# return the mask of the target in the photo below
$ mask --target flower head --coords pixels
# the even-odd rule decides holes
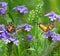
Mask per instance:
[[[13,10],[19,11],[19,12],[24,14],[28,13],[28,10],[26,6],[25,5],[21,5],[21,6],[14,7]]]
[[[4,24],[0,25],[0,39],[5,38],[7,37],[9,33],[7,32],[4,25],[2,25]]]
[[[31,29],[32,28],[34,28],[32,26],[27,23],[21,25],[17,28],[22,28],[27,31],[29,32]]]
[[[20,40],[15,39],[13,42],[17,47],[19,44],[18,45],[19,41]]]
[[[60,34],[56,34],[51,36],[54,38],[51,39],[55,41],[56,40],[60,41]]]
[[[48,13],[44,16],[48,16],[50,20],[51,21],[58,20],[56,21],[60,22],[60,15],[56,14],[56,13],[52,11]]]
[[[56,17],[58,22],[60,22],[60,15],[57,15]]]
[[[44,16],[48,16],[50,19],[50,21],[52,21],[56,20],[56,16],[58,16],[52,11],[48,13]]]
[[[0,2],[0,14],[6,14],[7,7],[7,3],[5,2]]]
[[[9,34],[5,28],[6,27],[2,24],[1,26],[0,24],[0,39],[5,40],[3,41],[7,44],[11,42],[15,44],[16,45],[18,45],[18,40]]]
[[[27,40],[29,41],[33,40],[33,36],[32,36],[28,34],[27,35]]]
[[[60,34],[55,34],[57,33],[49,31],[47,32],[46,32],[44,36],[46,36],[43,38],[47,38],[51,37],[53,41],[57,41],[56,40],[60,41]]]
[[[47,31],[44,35],[45,37],[43,38],[47,38],[50,37],[55,34],[55,32]]]
[[[18,40],[15,38],[11,36],[10,37],[4,38],[3,39],[5,43],[6,44],[11,43],[11,42],[15,44],[17,47],[18,45],[19,40]]]

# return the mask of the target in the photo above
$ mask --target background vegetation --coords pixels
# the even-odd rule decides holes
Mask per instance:
[[[9,56],[6,54],[9,53],[10,53],[10,54],[10,56],[60,56],[60,42],[58,41],[51,42],[47,39],[43,38],[43,36],[42,36],[44,32],[35,24],[36,20],[38,22],[44,23],[42,24],[46,25],[50,24],[50,22],[48,18],[43,16],[45,15],[45,14],[51,11],[53,11],[57,13],[58,14],[60,14],[60,0],[0,0],[0,3],[2,1],[3,2],[7,2],[8,4],[8,8],[7,12],[8,12],[11,14],[9,15],[8,13],[4,16],[0,15],[0,24],[4,24],[7,25],[11,20],[15,27],[16,27],[20,24],[26,23],[26,22],[33,26],[33,29],[28,33],[32,35],[34,39],[32,39],[34,40],[27,43],[29,44],[25,45],[24,43],[26,43],[26,41],[24,42],[22,39],[21,41],[22,37],[21,35],[27,33],[23,31],[24,32],[20,32],[16,35],[19,40],[19,45],[17,46],[14,45],[9,48],[11,49],[12,47],[12,49],[12,53],[11,53],[9,52],[11,52],[11,51],[10,51],[7,52],[8,47],[7,46],[1,39],[0,42],[0,56]],[[14,7],[20,5],[26,5],[28,9],[28,14],[20,14],[17,12],[12,10],[13,6]],[[58,33],[60,33],[60,26],[59,28],[60,24],[60,23],[57,23],[58,28],[52,31],[54,31]],[[29,45],[30,48],[28,48]],[[6,23],[5,21],[6,19]]]

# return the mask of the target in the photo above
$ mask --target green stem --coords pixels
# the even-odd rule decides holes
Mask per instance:
[[[18,55],[20,56],[20,50],[21,52],[20,46],[18,46]]]
[[[11,21],[14,22],[14,18],[12,16],[10,12],[8,12],[9,17],[13,20]]]
[[[12,54],[12,47],[13,43],[8,43],[7,46],[7,56],[11,56]]]

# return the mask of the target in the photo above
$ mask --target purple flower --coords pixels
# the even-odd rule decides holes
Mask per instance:
[[[4,8],[0,8],[0,14],[6,14],[6,10]]]
[[[34,28],[32,26],[27,23],[26,23],[24,24],[23,24],[19,26],[18,27],[18,28],[22,28],[27,31],[29,32],[31,29],[32,28]]]
[[[6,31],[4,24],[1,24],[0,27],[0,31]]]
[[[16,39],[12,42],[17,46],[19,45],[19,40]]]
[[[5,43],[6,44],[10,43],[11,41],[7,38],[3,38],[3,40]]]
[[[56,21],[60,22],[60,15],[57,14],[52,11],[48,13],[44,16],[48,16],[50,20],[51,21],[58,20]]]
[[[56,20],[56,16],[58,16],[52,11],[48,13],[44,16],[48,16],[50,19],[50,21],[52,21]]]
[[[6,30],[4,25],[2,25],[4,24],[0,25],[0,39],[5,38],[8,36],[8,32]]]
[[[28,34],[27,35],[27,40],[29,41],[33,40],[33,36],[32,36]]]
[[[44,34],[44,38],[48,38],[51,37],[53,41],[57,41],[56,40],[60,41],[60,34],[55,34],[57,33],[49,31]]]
[[[25,5],[21,5],[21,6],[14,7],[13,10],[19,11],[19,12],[24,14],[28,13],[28,10],[26,6]]]
[[[18,46],[19,40],[18,40],[15,38],[11,36],[10,37],[4,38],[3,37],[3,42],[4,40],[5,44],[11,43],[11,42],[15,44],[17,46]]]
[[[56,40],[60,41],[60,34],[56,34],[51,36],[54,38],[51,39],[55,41]]]
[[[19,45],[18,44],[19,41],[17,39],[12,36],[11,37],[11,33],[10,35],[5,28],[6,27],[2,24],[1,26],[0,24],[0,39],[5,40],[3,41],[7,44],[11,42],[15,44],[15,45]]]
[[[55,32],[47,31],[44,35],[45,37],[43,38],[47,38],[50,37],[55,34],[57,34]]]
[[[56,17],[58,22],[60,22],[60,15],[57,15]]]
[[[7,7],[7,3],[5,2],[0,2],[0,14],[6,14]]]

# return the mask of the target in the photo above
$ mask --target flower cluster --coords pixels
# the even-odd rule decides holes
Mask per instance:
[[[2,25],[4,24],[0,25],[0,39],[3,39],[6,44],[11,43],[9,42],[13,42],[15,45],[19,45],[18,44],[19,41],[9,34],[6,30],[4,25]]]
[[[23,29],[28,32],[32,29],[30,28],[33,28],[33,26],[32,26],[27,23],[23,24],[22,24],[17,27]],[[27,40],[29,41],[33,40],[33,36],[32,36],[29,34],[27,34]],[[24,38],[21,39],[24,40]]]
[[[44,38],[47,38],[51,37],[53,41],[54,40],[55,41],[56,40],[60,41],[60,34],[56,34],[55,32],[49,31],[44,34]]]
[[[60,15],[56,14],[56,13],[52,11],[48,13],[44,16],[48,16],[50,20],[51,21],[58,20],[59,23],[60,21]]]
[[[6,44],[11,43],[11,42],[15,44],[17,46],[18,46],[19,40],[15,39],[13,36],[9,36],[11,37],[3,38],[3,39],[5,43]]]
[[[7,3],[5,2],[0,2],[0,14],[6,14],[7,7]]]
[[[27,23],[23,24],[22,24],[17,27],[20,28],[21,28],[27,31],[28,32],[32,29],[30,28],[34,28],[32,26]]]
[[[3,41],[7,44],[12,42],[13,43],[16,45],[18,45],[18,41],[19,42],[15,37],[11,36],[11,35],[6,29],[4,25],[2,25],[4,24],[0,25],[0,39],[5,40]],[[28,13],[28,10],[26,6],[25,5],[21,5],[21,6],[14,7],[13,10],[19,11],[19,12],[24,14]],[[7,7],[7,3],[5,2],[0,2],[0,14],[6,14]],[[27,23],[21,25],[17,28],[21,28],[28,32],[32,29],[30,28],[34,28],[32,26]],[[34,39],[33,38],[31,35],[27,34],[27,36],[26,36],[29,41]]]
[[[28,10],[26,6],[25,5],[21,5],[21,6],[14,7],[13,10],[19,11],[19,12],[24,14],[28,13]],[[0,14],[6,14],[7,7],[7,3],[5,2],[0,2]]]
[[[15,45],[19,45],[18,44],[19,41],[14,37],[10,35],[11,34],[6,31],[8,30],[6,30],[4,25],[2,25],[4,24],[0,25],[0,39],[3,39],[6,44],[10,43],[11,42],[15,44]],[[26,23],[21,25],[20,24],[19,28],[23,28],[24,30],[29,31],[31,30],[32,26]],[[33,40],[33,37],[29,34],[27,34],[27,40],[29,41]]]
[[[25,5],[21,5],[21,6],[14,7],[13,10],[19,11],[19,12],[24,14],[28,13],[28,10],[26,6]]]

